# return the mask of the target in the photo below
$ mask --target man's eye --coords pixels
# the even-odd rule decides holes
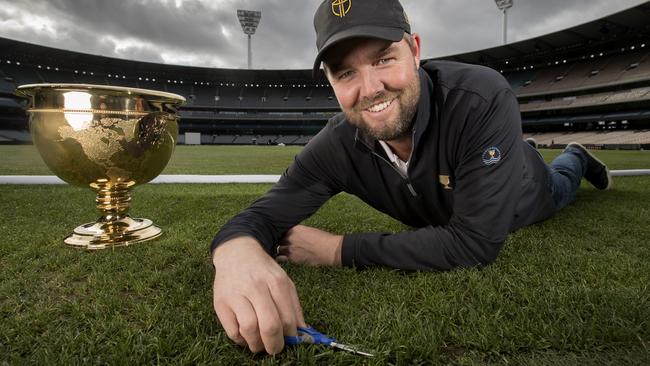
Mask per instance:
[[[348,78],[352,75],[352,71],[348,71],[341,73],[338,78],[341,80],[344,79]]]
[[[382,58],[377,61],[377,65],[383,65],[388,63],[393,59],[389,58]]]

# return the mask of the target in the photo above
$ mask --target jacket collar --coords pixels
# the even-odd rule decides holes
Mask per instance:
[[[433,91],[433,83],[429,75],[420,67],[418,71],[420,79],[420,97],[417,108],[413,125],[413,151],[415,152],[419,141],[425,130],[429,124],[431,113],[431,103]],[[357,147],[375,152],[381,148],[378,143],[377,139],[367,135],[360,128],[355,128],[355,138],[354,136],[355,146]]]

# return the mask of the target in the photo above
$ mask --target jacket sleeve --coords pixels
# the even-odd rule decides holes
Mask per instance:
[[[282,175],[280,179],[269,191],[243,211],[235,216],[224,225],[214,238],[210,248],[212,252],[221,243],[234,238],[244,236],[251,236],[258,240],[268,253],[271,253],[277,242],[286,231],[314,213],[332,196],[339,192],[338,182],[328,169],[335,165],[328,157],[331,150],[329,133],[330,129],[326,127],[297,155],[294,161]]]
[[[517,200],[520,194],[523,165],[520,111],[517,101],[511,90],[507,88],[495,94],[493,100],[486,100],[474,96],[471,102],[463,102],[459,95],[456,99],[456,107],[449,107],[449,118],[463,126],[460,137],[455,145],[456,166],[454,173],[453,214],[445,226],[428,226],[415,230],[395,234],[381,233],[350,234],[344,237],[342,252],[342,261],[344,265],[359,267],[380,265],[407,270],[448,270],[458,267],[470,267],[492,263],[496,258],[507,236],[515,215]]]

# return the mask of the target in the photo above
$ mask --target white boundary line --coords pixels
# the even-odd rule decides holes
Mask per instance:
[[[279,179],[281,175],[161,175],[150,182],[155,184],[164,183],[214,184],[231,183],[276,183]],[[0,184],[64,184],[66,183],[56,176],[46,175],[5,175],[0,177]],[[635,176],[650,175],[650,169],[633,169],[631,170],[614,170],[610,171],[612,176]]]
[[[633,176],[650,175],[650,169],[630,169],[628,170],[611,170],[610,173],[613,176]]]

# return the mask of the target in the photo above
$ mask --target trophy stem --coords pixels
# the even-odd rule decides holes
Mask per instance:
[[[73,246],[92,250],[120,246],[124,246],[157,238],[161,233],[161,229],[154,225],[151,220],[140,218],[133,219],[127,214],[131,200],[130,189],[135,183],[131,181],[110,184],[106,179],[101,179],[90,185],[97,191],[96,206],[102,216],[98,218],[96,222],[82,225],[76,228],[72,234],[63,241],[67,244]]]
[[[127,213],[129,209],[131,198],[129,190],[134,183],[119,183],[114,185],[110,185],[101,181],[93,185],[97,192],[96,200],[96,206],[102,215],[102,217],[98,220],[107,223],[119,220],[128,215]]]

